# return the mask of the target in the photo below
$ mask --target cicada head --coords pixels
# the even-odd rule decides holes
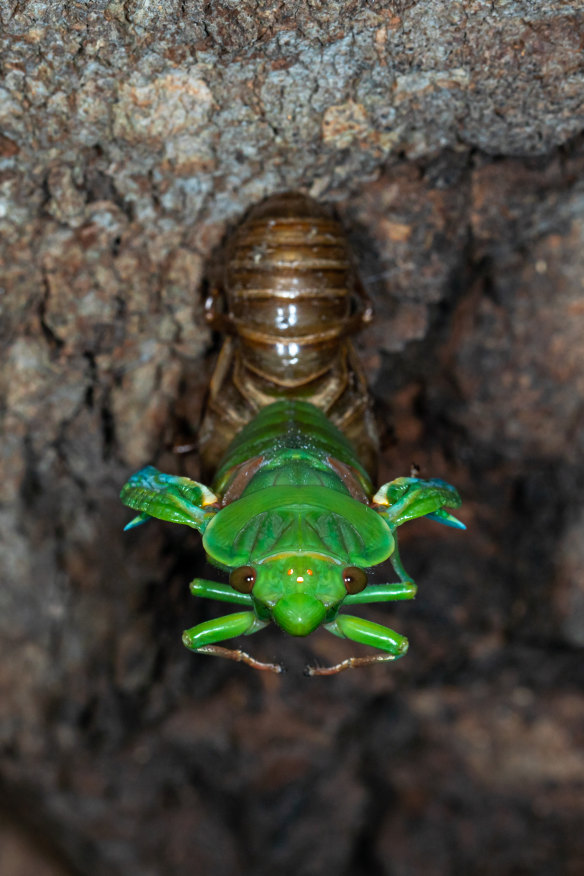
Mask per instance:
[[[362,589],[366,583],[366,574],[360,569],[347,569],[340,563],[328,557],[300,552],[273,557],[253,566],[234,570],[231,575],[232,586],[240,590],[239,577],[252,596],[258,616],[266,619],[270,618],[287,633],[297,636],[306,636],[323,623],[333,619],[348,592],[357,592],[356,588]]]

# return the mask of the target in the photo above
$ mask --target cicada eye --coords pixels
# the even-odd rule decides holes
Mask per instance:
[[[239,592],[248,594],[252,591],[256,578],[256,573],[254,568],[250,566],[244,566],[235,569],[230,573],[229,582],[232,588]]]
[[[367,576],[364,570],[357,567],[347,567],[343,572],[343,580],[348,594],[355,594],[360,592],[365,589],[367,582]]]

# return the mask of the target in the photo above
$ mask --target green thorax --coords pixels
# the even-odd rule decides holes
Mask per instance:
[[[251,476],[245,487],[246,494],[272,485],[323,486],[344,493],[350,492],[333,461],[351,469],[355,486],[362,491],[364,498],[371,498],[372,486],[367,473],[359,461],[351,443],[326,417],[320,410],[310,403],[292,400],[278,401],[262,409],[253,420],[234,439],[220,464],[213,487],[218,496],[225,495],[234,479],[247,466],[253,466],[253,461],[261,459],[261,464]]]
[[[214,488],[226,503],[205,530],[204,545],[212,561],[228,567],[265,562],[283,554],[302,553],[329,558],[336,564],[370,566],[385,560],[393,548],[393,539],[387,526],[369,504],[372,488],[367,474],[357,459],[351,444],[313,404],[297,401],[280,401],[263,409],[232,443],[219,469]]]

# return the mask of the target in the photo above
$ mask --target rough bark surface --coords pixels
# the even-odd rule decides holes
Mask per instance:
[[[584,11],[582,2],[438,0],[381,2],[197,2],[4,0],[0,7],[0,342],[1,488],[0,691],[0,870],[4,876],[35,873],[140,876],[257,874],[415,876],[419,874],[580,874],[584,853],[582,648],[584,640]],[[336,206],[349,231],[378,318],[360,344],[384,431],[383,476],[407,474],[411,463],[460,487],[466,535],[420,523],[403,532],[403,558],[421,587],[417,604],[372,609],[370,615],[410,636],[410,654],[400,663],[327,679],[304,679],[300,669],[312,654],[325,661],[347,657],[346,644],[323,633],[295,642],[274,629],[253,640],[257,653],[285,658],[291,670],[282,680],[186,652],[179,633],[216,610],[189,597],[187,582],[204,568],[198,536],[157,523],[125,535],[118,489],[132,470],[145,463],[197,476],[196,454],[179,458],[170,449],[194,438],[215,345],[202,320],[201,287],[222,237],[252,203],[283,189],[299,189]]]

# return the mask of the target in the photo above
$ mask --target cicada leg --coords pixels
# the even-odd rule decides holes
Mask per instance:
[[[406,571],[401,560],[397,537],[396,539],[393,552],[390,558],[390,561],[394,569],[400,580],[400,583],[405,586],[409,585],[414,588],[412,596],[414,596],[417,589],[416,585]]]
[[[308,677],[321,676],[330,676],[351,669],[369,665],[391,661],[396,659],[395,655],[383,654],[378,654],[365,657],[351,657],[331,666],[322,667],[306,666],[304,673]]]
[[[257,660],[242,650],[228,649],[215,643],[240,635],[250,635],[266,626],[267,622],[259,620],[253,612],[239,612],[205,622],[185,631],[182,638],[186,647],[195,652],[218,656],[239,662],[243,662],[256,669],[270,671],[277,673],[283,672],[283,667],[279,664],[267,663]]]
[[[326,667],[306,667],[305,674],[312,676],[332,675],[356,667],[395,660],[404,655],[408,648],[408,640],[394,631],[386,627],[368,620],[349,615],[339,615],[331,624],[325,624],[325,628],[334,635],[377,648],[385,653],[373,655],[366,657],[352,657],[332,666]]]
[[[201,653],[221,657],[232,660],[236,662],[242,662],[255,669],[263,671],[270,671],[281,675],[285,670],[283,664],[269,663],[258,660],[242,650],[235,650],[216,645],[210,645],[208,646],[203,646],[197,649],[197,653]]]
[[[196,578],[190,583],[189,588],[192,595],[200,597],[223,601],[244,606],[251,608],[253,604],[253,600],[249,594],[243,593],[235,590],[229,584],[211,581],[206,579]]]
[[[403,580],[398,582],[393,582],[382,584],[373,584],[369,585],[363,590],[355,594],[346,595],[342,605],[353,605],[392,601],[401,601],[415,598],[417,591],[417,586],[412,580]]]

